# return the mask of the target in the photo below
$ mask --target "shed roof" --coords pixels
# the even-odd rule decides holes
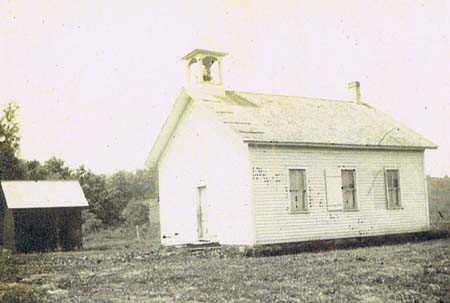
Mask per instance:
[[[274,95],[234,91],[226,91],[224,95],[187,90],[183,90],[166,122],[151,151],[147,162],[147,166],[155,166],[168,143],[177,126],[180,119],[189,102],[199,102],[221,121],[239,135],[245,143],[278,144],[342,148],[394,149],[403,150],[420,150],[436,148],[435,144],[386,114],[365,103],[360,102],[289,96]]]
[[[78,181],[1,181],[1,185],[6,201],[7,207],[11,209],[42,208],[76,207],[88,207],[88,203],[85,197],[81,187]]]

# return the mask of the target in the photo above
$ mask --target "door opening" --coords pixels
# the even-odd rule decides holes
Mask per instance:
[[[198,240],[201,241],[208,241],[209,239],[208,228],[208,218],[207,214],[208,206],[207,208],[206,186],[200,186],[202,187],[197,187],[198,194],[197,213],[197,222]]]

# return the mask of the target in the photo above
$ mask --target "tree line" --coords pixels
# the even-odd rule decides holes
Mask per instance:
[[[108,226],[117,225],[124,222],[125,217],[129,212],[133,215],[142,211],[129,210],[124,212],[130,201],[145,200],[157,195],[156,175],[154,171],[141,169],[132,172],[120,171],[110,175],[96,174],[83,165],[75,169],[70,168],[63,160],[54,157],[42,163],[36,160],[26,160],[19,157],[20,141],[19,132],[20,126],[17,120],[17,116],[19,108],[16,103],[9,103],[4,107],[0,117],[0,180],[78,180],[90,205],[87,216],[91,220],[98,220],[101,225]]]
[[[445,203],[450,204],[450,178],[447,176],[441,177],[443,178],[437,177],[432,177],[428,176],[427,178],[427,182],[429,197],[430,200],[434,201],[439,204],[443,204]]]

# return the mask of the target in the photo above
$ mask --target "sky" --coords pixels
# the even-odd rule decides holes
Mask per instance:
[[[224,61],[224,84],[226,89],[333,99],[347,99],[347,82],[360,81],[362,98],[368,103],[407,125],[439,146],[437,150],[426,151],[426,173],[435,176],[450,175],[450,1],[361,1],[357,0],[337,1],[237,1],[128,1],[98,0],[94,1],[38,0],[34,1],[0,0],[0,106],[12,101],[20,104],[21,142],[21,158],[44,161],[55,155],[74,168],[82,164],[98,173],[106,173],[143,168],[150,150],[175,100],[187,78],[186,65],[179,59],[196,47],[222,51],[229,54]]]

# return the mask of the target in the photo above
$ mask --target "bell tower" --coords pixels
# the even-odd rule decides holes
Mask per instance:
[[[227,55],[226,53],[208,50],[196,49],[181,58],[187,62],[188,80],[188,86],[189,88],[203,92],[217,94],[224,94],[223,78],[222,73],[222,58]]]

